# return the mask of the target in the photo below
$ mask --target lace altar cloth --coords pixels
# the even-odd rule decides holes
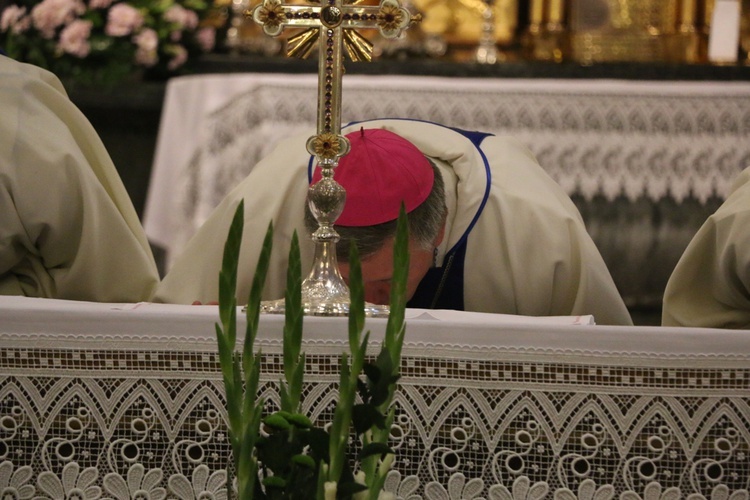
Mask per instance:
[[[589,318],[533,318],[440,311],[407,310],[407,336],[391,444],[397,455],[386,486],[398,499],[678,499],[747,499],[750,488],[750,331],[640,327],[589,326]],[[44,498],[65,499],[215,499],[226,498],[226,468],[230,460],[222,384],[213,331],[218,312],[214,306],[169,306],[150,304],[93,304],[50,300],[0,297],[0,497],[18,499]],[[306,384],[303,410],[321,425],[330,419],[336,399],[337,366],[346,341],[346,318],[305,318]],[[261,393],[268,398],[270,411],[277,403],[275,384],[282,376],[280,356],[281,316],[263,316],[259,336],[265,355]],[[367,320],[376,346],[386,320]]]
[[[594,80],[524,80],[485,78],[350,75],[344,78],[343,122],[380,118],[409,118],[427,120],[465,129],[513,135],[529,147],[549,174],[571,194],[580,194],[588,200],[595,196],[659,199],[669,197],[679,201],[690,195],[703,202],[713,195],[723,199],[737,174],[750,163],[750,85],[744,82],[654,82]],[[220,201],[282,137],[302,130],[313,134],[317,113],[317,75],[232,74],[191,76],[172,79],[168,85],[143,222],[150,240],[168,251],[181,248]]]

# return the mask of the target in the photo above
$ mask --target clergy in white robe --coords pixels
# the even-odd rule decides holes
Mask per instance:
[[[15,295],[104,302],[136,302],[150,299],[159,280],[155,261],[134,207],[103,144],[88,120],[69,99],[60,81],[50,72],[0,55],[0,295]]]
[[[726,200],[704,223],[695,235],[680,258],[667,283],[663,300],[662,322],[663,326],[681,326],[750,329],[750,167],[748,167],[737,178]]]
[[[385,128],[408,140],[437,165],[444,179],[448,212],[444,234],[436,250],[434,269],[438,274],[450,266],[452,277],[447,280],[447,293],[409,306],[537,316],[562,315],[594,315],[597,323],[629,325],[633,323],[607,268],[572,201],[544,171],[526,148],[510,138],[460,131],[437,124],[410,120],[375,120],[353,124],[343,130],[344,134],[361,129]],[[158,301],[183,303],[216,301],[218,296],[218,278],[223,248],[234,211],[242,198],[245,203],[245,222],[240,259],[237,291],[239,303],[246,302],[260,249],[269,221],[274,223],[274,249],[263,299],[278,299],[284,295],[288,248],[294,230],[300,235],[303,272],[311,267],[313,249],[303,219],[307,191],[314,164],[304,145],[312,132],[283,140],[273,152],[258,163],[244,181],[226,196],[178,257],[155,294]],[[447,263],[459,260],[459,265]]]

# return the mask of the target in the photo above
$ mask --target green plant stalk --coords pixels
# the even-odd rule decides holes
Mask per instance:
[[[252,498],[254,491],[258,468],[257,458],[254,453],[255,445],[258,438],[264,404],[262,397],[256,401],[258,390],[262,357],[262,352],[254,353],[254,346],[259,324],[260,302],[270,261],[272,246],[273,225],[269,224],[256,268],[246,308],[246,328],[243,348],[242,365],[245,376],[244,385],[245,389],[242,413],[242,421],[244,428],[240,445],[239,458],[235,460],[240,498]]]
[[[219,281],[219,310],[221,325],[216,325],[220,361],[227,400],[227,410],[229,421],[229,431],[237,477],[239,497],[243,499],[253,497],[258,469],[257,459],[254,450],[258,437],[264,402],[256,399],[259,382],[262,355],[253,352],[259,321],[260,298],[270,260],[273,227],[269,224],[248,300],[246,328],[242,360],[235,351],[236,343],[236,316],[237,302],[235,296],[242,234],[244,226],[244,201],[240,201],[235,212],[225,246]],[[231,492],[231,476],[227,475],[227,493]]]
[[[353,408],[357,392],[357,381],[364,365],[369,333],[365,334],[364,340],[361,340],[361,333],[364,327],[364,291],[362,281],[361,268],[355,244],[350,249],[350,301],[348,329],[348,336],[351,355],[351,367],[347,362],[347,354],[342,354],[340,365],[339,400],[336,407],[330,432],[329,457],[330,463],[325,480],[339,482],[347,458],[347,447]]]
[[[230,441],[232,445],[240,498],[249,499],[254,497],[259,466],[256,451],[264,401],[257,400],[262,354],[253,352],[258,329],[261,297],[271,253],[273,227],[269,224],[248,300],[246,330],[242,356],[235,352],[236,338],[236,288],[240,246],[244,222],[244,202],[236,210],[227,239],[219,280],[219,309],[221,325],[216,325],[220,361],[227,398]],[[363,434],[363,444],[381,444],[363,454],[362,465],[368,489],[367,498],[378,498],[394,456],[387,446],[395,410],[390,407],[395,389],[404,334],[405,286],[408,273],[408,232],[405,213],[402,206],[397,229],[390,314],[378,365],[383,377],[377,398],[377,411],[386,415],[384,430],[375,425]],[[359,379],[365,364],[369,333],[362,335],[365,326],[364,295],[359,258],[353,245],[350,260],[351,299],[349,321],[349,341],[351,357],[343,352],[340,365],[339,397],[329,435],[329,462],[320,461],[315,495],[321,500],[332,495],[340,481],[348,460],[347,449]],[[281,409],[294,415],[300,412],[305,356],[301,351],[302,327],[301,282],[299,245],[295,232],[290,250],[285,309],[286,313],[283,344],[285,380],[280,383]],[[294,440],[296,426],[291,426],[289,433],[290,442]],[[387,392],[384,397],[382,381],[387,381]],[[231,491],[231,479],[228,475],[228,491]]]
[[[328,473],[328,465],[325,461],[321,461],[319,467],[319,471],[317,479],[316,500],[325,500],[325,484]]]
[[[356,395],[357,379],[362,370],[369,334],[366,334],[362,343],[352,354],[351,367],[347,361],[348,357],[345,352],[341,357],[340,370],[339,401],[337,403],[330,431],[329,457],[330,463],[326,477],[327,481],[339,482],[345,464],[348,459],[347,450],[353,408]]]
[[[236,300],[235,296],[238,259],[242,228],[244,224],[244,202],[240,201],[233,218],[225,245],[221,271],[219,278],[219,311],[221,326],[216,324],[216,331],[220,362],[227,400],[227,410],[230,432],[230,439],[235,459],[239,458],[242,421],[242,389],[239,374],[239,369],[234,350],[236,341]]]
[[[409,238],[407,216],[403,204],[402,204],[398,220],[394,251],[394,271],[392,279],[390,310],[386,329],[384,345],[390,354],[393,366],[397,368],[400,366],[401,354],[405,332],[405,311],[407,299],[406,294],[406,285],[408,277],[410,259],[408,250]],[[393,386],[391,394],[396,390]]]
[[[390,355],[392,367],[397,375],[401,362],[401,354],[405,333],[406,284],[409,268],[409,256],[408,249],[409,237],[406,211],[402,203],[398,219],[396,235],[394,246],[394,270],[391,282],[390,308],[383,345],[383,350]],[[393,455],[389,454],[381,460],[378,455],[371,455],[362,460],[361,468],[365,474],[365,481],[368,488],[369,499],[376,500],[382,489],[393,459]],[[387,415],[384,428],[373,427],[370,431],[363,434],[363,446],[373,443],[380,443],[387,445],[394,416],[394,410],[390,408],[396,388],[395,380],[389,387],[387,398],[378,408],[381,413]]]
[[[299,413],[301,404],[301,396],[304,378],[305,356],[301,351],[303,327],[303,310],[301,302],[301,260],[298,236],[295,230],[293,234],[289,254],[289,260],[285,296],[285,322],[283,336],[283,359],[286,384],[281,383],[281,409],[291,413]]]
[[[243,360],[248,360],[244,368],[246,373],[251,372],[250,360],[253,359],[253,353],[254,345],[258,330],[261,298],[270,261],[272,246],[273,224],[270,223],[266,233],[253,280],[247,304],[246,314],[247,322],[244,346],[243,347]]]

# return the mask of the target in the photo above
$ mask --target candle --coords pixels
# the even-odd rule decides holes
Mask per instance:
[[[696,0],[682,0],[681,5],[680,18],[680,22],[681,26],[694,26],[696,19]]]
[[[562,24],[564,16],[564,0],[548,0],[548,23],[555,24]]]
[[[530,17],[529,21],[531,26],[539,26],[543,21],[543,0],[530,0]]]

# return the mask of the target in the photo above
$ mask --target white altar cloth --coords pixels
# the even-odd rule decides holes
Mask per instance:
[[[446,311],[409,310],[391,445],[397,456],[385,487],[402,499],[626,498],[747,498],[750,490],[750,331],[677,328],[595,326],[586,318],[531,318]],[[65,488],[80,487],[89,492],[85,498],[131,498],[140,487],[152,498],[176,498],[173,487],[179,484],[206,498],[221,496],[229,457],[223,390],[213,326],[218,319],[217,307],[149,304],[97,304],[0,296],[0,487],[13,498],[67,498]],[[346,343],[346,318],[309,317],[304,319],[306,364],[303,410],[320,425],[330,420],[336,389],[339,357]],[[265,353],[260,392],[269,399],[268,412],[278,405],[275,388],[280,376],[281,316],[262,316],[258,340]],[[368,319],[374,345],[384,329],[385,319]]]
[[[19,335],[29,338],[39,334],[69,335],[75,338],[96,337],[142,336],[147,333],[148,338],[197,340],[200,344],[206,341],[215,349],[214,325],[218,320],[218,306],[197,306],[151,303],[117,304],[7,296],[0,296],[0,333],[6,335]],[[519,346],[523,344],[525,331],[542,327],[594,326],[596,320],[591,316],[565,316],[535,317],[443,310],[407,309],[406,319],[424,334],[424,339],[413,338],[415,343],[430,342],[450,344],[456,328],[471,328],[477,335],[476,340],[489,346],[496,344],[491,332],[499,328],[509,331],[515,328],[522,330],[518,337]],[[308,339],[347,340],[347,322],[333,317],[305,317]],[[284,315],[262,315],[262,327],[259,338],[274,343],[282,338]],[[366,325],[377,336],[382,336],[387,320],[383,318],[368,318]],[[244,328],[244,314],[238,313],[238,331]],[[581,348],[589,341],[583,336]],[[337,337],[330,338],[333,331]]]
[[[522,80],[491,78],[345,75],[342,122],[379,118],[409,118],[434,121],[454,127],[516,136],[534,152],[543,167],[571,194],[578,193],[589,199],[599,194],[609,199],[622,195],[634,200],[642,196],[657,200],[668,196],[678,201],[692,195],[703,202],[711,196],[724,197],[736,175],[750,163],[750,85],[746,82],[658,82],[600,80]],[[216,74],[174,78],[168,84],[143,222],[149,239],[167,251],[168,263],[218,203],[283,136],[305,129],[313,133],[317,114],[317,74]]]

